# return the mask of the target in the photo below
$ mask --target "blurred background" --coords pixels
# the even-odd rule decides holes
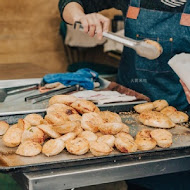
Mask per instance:
[[[103,44],[93,45],[95,47],[91,47],[91,42],[89,42],[89,48],[85,47],[81,48],[80,45],[72,44],[71,48],[69,43],[65,44],[66,35],[67,29],[61,21],[58,9],[58,0],[51,1],[43,0],[16,0],[18,1],[12,0],[7,1],[3,0],[0,0],[0,55],[0,79],[36,78],[41,77],[48,73],[66,72],[68,70],[68,66],[79,62],[79,64],[69,67],[71,71],[75,70],[79,67],[81,67],[81,62],[87,62],[85,68],[90,63],[98,63],[111,66],[111,70],[105,66],[108,72],[115,73],[120,57],[120,52],[104,52],[104,41]],[[117,23],[114,21],[122,19],[120,18],[121,12],[113,9],[101,12],[103,14],[111,19],[116,18],[113,21],[113,30],[117,31]],[[118,27],[122,28],[122,21],[119,21]],[[72,38],[72,34],[68,37]]]

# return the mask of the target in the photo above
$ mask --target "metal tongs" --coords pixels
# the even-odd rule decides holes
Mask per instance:
[[[75,85],[71,86],[65,87],[59,89],[53,90],[51,90],[47,92],[40,94],[30,96],[26,97],[25,96],[25,100],[26,102],[30,102],[34,104],[35,104],[39,102],[41,102],[45,100],[49,99],[54,96],[57,95],[59,95],[69,93],[71,92],[80,90],[80,85]]]
[[[39,85],[40,84],[28,84],[30,85],[17,86],[13,87],[5,88],[0,89],[0,102],[4,102],[4,100],[5,100],[7,96],[16,94],[24,92],[33,90],[38,89]]]
[[[158,58],[162,53],[163,52],[163,48],[162,47],[158,42],[147,39],[141,40],[135,40],[130,38],[118,36],[117,34],[110,32],[103,32],[103,37],[107,37],[106,38],[117,42],[122,44],[127,47],[134,49],[139,56],[144,57],[151,60]],[[76,29],[83,31],[83,27],[80,22],[75,22],[74,27]]]

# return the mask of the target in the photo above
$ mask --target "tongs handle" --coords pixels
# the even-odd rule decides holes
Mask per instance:
[[[102,34],[104,35],[102,36],[106,38],[122,44],[127,47],[134,49],[135,49],[135,48],[137,44],[139,42],[130,38],[120,36],[112,32],[103,32]],[[83,31],[84,28],[83,27],[81,23],[81,22],[78,21],[74,23],[74,29],[78,29],[82,31]]]
[[[14,87],[6,88],[5,89],[8,95],[11,95],[27,91],[34,90],[39,88],[39,84],[35,83],[37,84],[31,84],[27,85],[19,86]]]
[[[52,90],[48,92],[41,94],[31,96],[27,97],[25,97],[25,101],[31,101],[33,104],[43,101],[52,97],[55,95],[59,95],[64,94],[71,92],[76,91],[80,89],[80,86],[78,85],[72,85],[74,86],[70,86],[54,90]]]
[[[25,101],[27,101],[41,97],[47,95],[54,93],[58,92],[56,93],[58,93],[64,89],[68,88],[69,87],[64,87],[62,88],[57,89],[53,90],[50,90],[46,92],[39,94],[29,96],[25,97]]]
[[[122,44],[127,47],[133,48],[134,50],[136,43],[137,45],[137,41],[134,40],[129,38],[125,37],[118,36],[118,35],[112,32],[103,32],[103,36],[107,38],[108,39],[115,41]]]

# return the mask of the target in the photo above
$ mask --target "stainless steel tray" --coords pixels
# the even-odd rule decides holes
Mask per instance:
[[[32,90],[34,91],[24,92],[20,94],[17,94],[10,96],[7,97],[4,102],[0,103],[0,115],[13,115],[18,114],[18,112],[22,113],[36,112],[40,112],[45,111],[45,109],[48,105],[48,99],[38,103],[34,104],[31,102],[25,102],[25,97],[27,97],[33,95],[39,94],[39,91],[37,90]],[[11,86],[15,86],[26,85],[36,83],[40,83],[42,79],[38,78],[39,79],[30,79],[10,80],[0,81],[0,88],[10,87]],[[104,89],[108,87],[110,83],[110,81],[104,79],[99,77],[98,82],[100,83],[100,87],[97,89],[101,90]],[[129,105],[134,104],[138,104],[146,102],[143,99],[142,101],[136,100],[137,101],[130,102],[118,103],[114,103],[114,105],[121,105],[121,106],[129,104]],[[110,104],[106,104],[106,106],[109,106],[111,110],[111,108],[113,104],[112,103]],[[105,107],[105,105],[97,105],[100,107]]]
[[[182,126],[178,126],[169,130],[173,135],[173,144],[170,148],[166,149],[162,149],[158,147],[151,151],[138,152],[132,153],[121,153],[115,150],[111,155],[100,157],[95,157],[90,153],[84,154],[86,155],[78,156],[72,155],[65,150],[60,154],[56,156],[50,157],[46,157],[45,155],[41,154],[35,157],[23,157],[15,154],[16,148],[8,148],[3,145],[1,138],[0,139],[0,172],[25,172],[59,168],[72,167],[81,165],[85,165],[89,164],[90,165],[96,163],[96,164],[104,162],[116,162],[119,160],[127,160],[130,162],[137,160],[146,158],[147,156],[152,157],[157,157],[170,155],[180,151],[185,151],[190,152],[190,129],[186,127]],[[128,124],[130,127],[130,132],[134,137],[140,129],[145,128],[145,126],[141,125],[136,118],[136,114],[130,112],[134,104],[129,105],[120,105],[106,106],[99,108],[102,110],[108,110],[116,112],[121,112],[120,114],[124,123]],[[29,113],[15,113],[13,114],[1,114],[0,120],[4,120],[12,124],[17,122],[18,118],[23,118]],[[45,111],[40,111],[36,112],[44,116],[45,115]]]

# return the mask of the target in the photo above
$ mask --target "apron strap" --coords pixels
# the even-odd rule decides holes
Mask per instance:
[[[185,5],[184,12],[182,14],[180,22],[180,25],[186,26],[190,26],[190,1],[188,0],[187,1]]]
[[[137,19],[140,11],[140,0],[130,0],[130,7],[129,5],[128,10],[126,16],[126,17],[132,19]]]

